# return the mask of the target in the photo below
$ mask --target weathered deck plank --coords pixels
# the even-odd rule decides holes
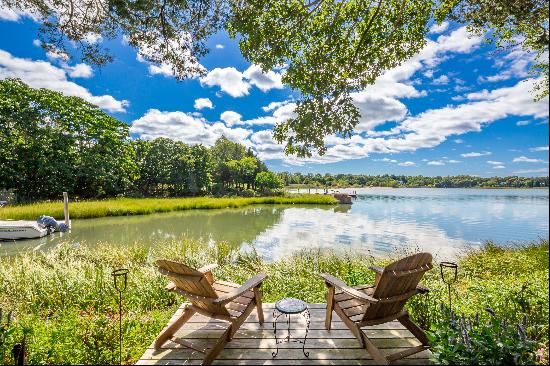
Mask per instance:
[[[309,360],[304,357],[299,343],[285,343],[281,345],[277,358],[272,359],[271,353],[275,348],[272,324],[274,304],[264,303],[265,322],[263,326],[259,326],[255,310],[250,316],[220,354],[214,363],[216,365],[240,364],[261,365],[298,365],[302,364],[317,365],[366,365],[375,364],[368,352],[361,348],[359,343],[338,316],[334,315],[331,332],[324,329],[325,304],[309,304],[312,319],[306,347],[310,355]],[[409,331],[396,321],[363,329],[384,354],[390,354],[419,344]],[[160,350],[154,350],[152,344],[137,363],[139,365],[173,365],[177,364],[196,365],[201,363],[203,354],[185,348],[174,342],[168,340]],[[227,322],[209,319],[201,315],[196,315],[175,335],[183,338],[199,347],[210,347],[218,336],[225,330]],[[395,363],[399,364],[425,364],[429,362],[429,351],[425,351]],[[301,316],[293,316],[291,324],[292,336],[303,337],[305,330],[305,322]],[[174,315],[167,326],[182,312],[182,306]],[[287,334],[281,323],[280,335]]]

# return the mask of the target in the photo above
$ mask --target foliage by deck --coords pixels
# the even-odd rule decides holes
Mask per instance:
[[[164,292],[166,279],[156,271],[152,262],[157,258],[168,258],[186,261],[189,265],[198,267],[215,261],[219,266],[214,273],[218,278],[239,283],[260,272],[264,272],[269,276],[263,287],[265,302],[273,302],[283,297],[299,297],[308,302],[323,302],[326,288],[318,273],[323,272],[332,273],[352,285],[373,282],[373,274],[367,266],[387,262],[364,256],[350,255],[338,256],[333,253],[314,250],[304,251],[282,260],[267,264],[255,254],[238,254],[223,243],[212,246],[197,242],[183,240],[179,242],[159,243],[150,249],[138,244],[126,248],[109,243],[94,249],[67,243],[47,253],[31,252],[0,260],[0,306],[6,311],[13,310],[16,316],[13,330],[0,347],[0,362],[9,363],[11,346],[26,334],[29,351],[29,363],[54,363],[114,363],[118,361],[117,340],[117,304],[110,274],[112,269],[121,267],[130,268],[128,291],[124,293],[124,339],[123,358],[127,364],[136,361],[166,323],[183,299],[172,293]],[[460,276],[455,288],[453,309],[458,313],[473,316],[488,306],[511,322],[520,322],[525,314],[527,335],[542,347],[548,348],[548,239],[514,248],[501,249],[489,244],[485,249],[467,254],[460,261]],[[435,327],[439,320],[439,304],[446,299],[446,289],[436,270],[431,270],[423,282],[432,291],[426,296],[417,296],[409,303],[408,310],[427,329]],[[483,314],[481,321],[489,320],[488,315]]]

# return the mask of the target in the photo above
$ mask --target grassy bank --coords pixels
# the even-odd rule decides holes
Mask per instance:
[[[113,268],[125,267],[130,269],[128,288],[124,295],[124,359],[127,364],[136,361],[162,328],[183,299],[173,294],[162,291],[167,281],[155,269],[152,263],[157,258],[168,258],[185,261],[194,267],[214,262],[220,266],[214,271],[217,278],[240,283],[261,271],[269,275],[263,287],[265,302],[273,302],[283,297],[298,297],[310,302],[323,302],[326,289],[317,274],[321,272],[332,273],[352,285],[372,282],[374,278],[367,266],[387,263],[362,255],[337,256],[332,253],[311,250],[298,253],[286,259],[271,263],[264,262],[253,253],[245,255],[236,253],[223,243],[207,248],[201,242],[160,243],[149,250],[138,245],[122,248],[107,244],[99,248],[76,247],[68,243],[46,254],[32,252],[11,258],[0,258],[0,305],[5,311],[14,310],[17,321],[14,330],[0,349],[4,357],[0,362],[9,363],[9,349],[26,332],[29,351],[29,363],[65,364],[70,363],[117,363],[117,304],[110,273]],[[548,344],[548,240],[541,240],[513,249],[500,249],[490,243],[482,250],[466,254],[460,261],[459,279],[454,288],[454,309],[459,313],[473,315],[487,307],[512,321],[517,321],[524,313],[528,318],[528,334],[540,344]],[[425,328],[433,327],[439,304],[447,298],[446,289],[436,269],[427,273],[424,284],[432,290],[427,296],[418,296],[408,304],[410,312]]]
[[[110,216],[141,215],[164,212],[200,209],[235,208],[258,204],[335,204],[336,200],[330,195],[301,194],[282,197],[237,197],[225,198],[203,197],[175,198],[124,198],[92,201],[70,202],[70,217],[76,219],[94,218]],[[0,208],[0,219],[35,220],[41,215],[46,215],[58,218],[63,218],[63,203],[59,202],[44,202],[32,204],[9,206]]]

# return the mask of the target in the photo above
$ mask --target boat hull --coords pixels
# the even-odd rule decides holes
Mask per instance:
[[[27,221],[10,221],[6,222],[0,222],[0,240],[8,240],[27,239],[40,238],[45,236],[49,233],[47,229],[39,227],[35,222]]]

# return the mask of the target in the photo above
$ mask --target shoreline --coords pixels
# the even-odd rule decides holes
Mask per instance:
[[[146,215],[156,213],[202,209],[213,209],[236,208],[255,205],[266,204],[278,205],[291,204],[333,205],[338,203],[331,195],[307,194],[297,194],[297,195],[278,197],[238,197],[226,198],[204,197],[168,198],[118,198],[101,200],[69,202],[71,219],[85,219],[115,216]],[[55,202],[41,202],[28,204],[0,207],[0,220],[36,220],[39,216],[44,215],[59,218],[63,217],[63,204],[60,200]]]

